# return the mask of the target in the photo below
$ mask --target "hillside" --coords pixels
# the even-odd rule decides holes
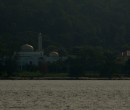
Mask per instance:
[[[130,6],[129,8],[130,1],[128,0],[72,0],[0,0],[0,53],[6,53],[18,50],[21,45],[25,43],[31,43],[36,49],[37,45],[37,36],[40,31],[44,34],[44,48],[50,48],[47,46],[51,45],[59,47],[70,48],[77,46],[97,46],[112,49],[119,50],[123,48],[130,48]]]

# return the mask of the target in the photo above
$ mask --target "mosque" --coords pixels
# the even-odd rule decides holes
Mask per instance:
[[[26,65],[33,65],[37,66],[41,63],[43,63],[47,62],[51,63],[55,62],[59,60],[65,60],[68,58],[66,57],[60,57],[58,52],[54,51],[49,54],[48,56],[44,54],[44,51],[42,47],[42,34],[40,33],[38,37],[38,47],[37,51],[34,51],[34,47],[32,45],[26,44],[22,45],[21,47],[21,51],[16,53],[17,55],[17,61],[19,66],[20,64],[21,68]]]

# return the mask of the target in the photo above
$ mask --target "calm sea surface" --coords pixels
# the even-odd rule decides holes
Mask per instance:
[[[1,80],[0,83],[0,110],[130,110],[130,80]]]

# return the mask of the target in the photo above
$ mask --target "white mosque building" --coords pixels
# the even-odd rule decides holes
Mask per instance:
[[[36,51],[34,51],[34,47],[33,46],[28,44],[23,44],[25,45],[21,46],[21,51],[16,53],[17,55],[17,59],[18,65],[20,65],[22,67],[29,64],[29,65],[33,65],[38,66],[40,62],[41,63],[48,62],[52,63],[57,61],[61,59],[61,60],[65,60],[68,58],[64,57],[59,57],[59,53],[54,51],[49,54],[49,56],[45,55],[42,47],[42,34],[40,33],[38,37],[38,50]]]

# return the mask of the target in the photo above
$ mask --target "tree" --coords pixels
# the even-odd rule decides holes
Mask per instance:
[[[68,68],[69,76],[72,77],[78,77],[76,78],[81,77],[85,76],[84,75],[84,70],[85,70],[84,66],[85,66],[83,62],[84,62],[82,59],[78,58],[72,59],[74,58],[70,58],[69,60],[68,58]]]
[[[103,64],[100,72],[101,72],[100,76],[103,77],[113,78],[112,77],[113,75],[116,71],[116,58],[115,54],[109,51],[108,51],[104,53],[105,59],[104,58],[104,63]]]
[[[123,73],[126,75],[124,76],[130,76],[130,57],[126,62],[124,66],[124,67],[123,71],[124,69]]]
[[[5,62],[5,70],[7,74],[7,77],[13,76],[14,75],[14,71],[15,73],[17,68],[15,60],[11,58],[7,58]]]

